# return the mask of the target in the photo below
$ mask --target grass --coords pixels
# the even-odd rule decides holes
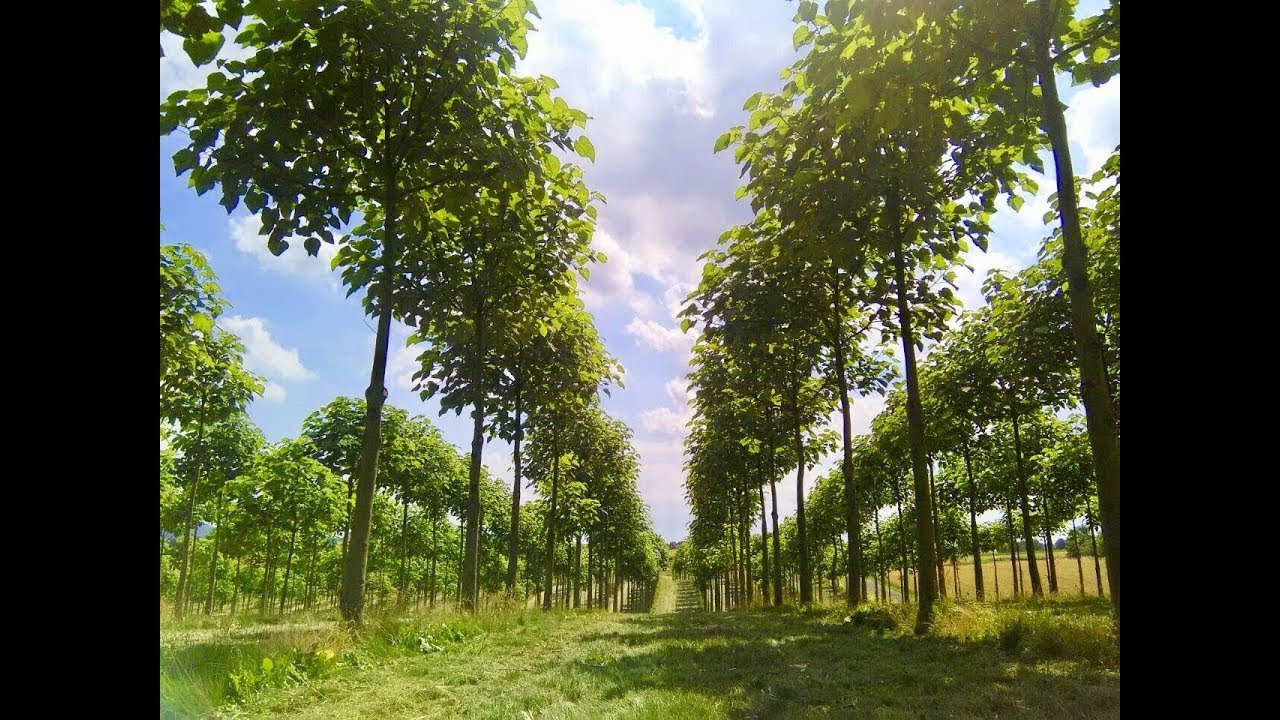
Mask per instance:
[[[941,603],[935,633],[927,638],[911,635],[913,607],[898,604],[862,609],[851,622],[840,607],[739,611],[716,614],[696,612],[696,597],[687,586],[665,577],[659,585],[653,614],[615,614],[596,611],[504,612],[469,618],[454,616],[385,617],[370,623],[359,640],[337,633],[331,623],[212,629],[214,636],[170,631],[170,646],[162,646],[162,707],[165,701],[165,668],[200,666],[199,677],[216,677],[203,664],[250,646],[266,654],[288,639],[301,651],[318,642],[335,644],[338,660],[312,677],[266,686],[238,704],[209,695],[201,704],[172,709],[174,716],[357,718],[754,718],[758,717],[979,718],[1102,718],[1119,716],[1119,653],[1104,599],[1013,603]],[[171,672],[172,684],[185,677]],[[171,683],[169,697],[179,697]]]
[[[1059,596],[1078,596],[1080,592],[1080,574],[1075,559],[1067,557],[1065,550],[1057,550],[1055,554],[1055,565],[1058,571]],[[999,599],[1011,599],[1013,590],[1013,569],[1007,553],[998,554],[995,569],[998,573]],[[972,557],[962,557],[958,558],[957,566],[961,597],[972,599],[975,595],[975,586]],[[1084,589],[1087,596],[1097,597],[1097,581],[1092,556],[1086,554],[1081,558],[1084,574]],[[982,569],[984,580],[984,591],[988,600],[995,600],[995,586],[992,575],[993,569],[990,552],[983,555]],[[1048,594],[1047,560],[1041,549],[1036,552],[1037,564],[1044,589]],[[949,560],[944,566],[946,579],[946,593],[951,596],[954,592],[954,575]],[[1030,579],[1024,556],[1020,558],[1021,576],[1029,593]],[[889,572],[889,587],[898,592],[900,572],[895,570]],[[1103,588],[1106,593],[1108,579],[1105,560],[1100,558]],[[914,586],[910,583],[914,573],[909,573],[908,586],[914,598]],[[823,592],[830,590],[829,581]],[[869,593],[875,593],[869,584]]]

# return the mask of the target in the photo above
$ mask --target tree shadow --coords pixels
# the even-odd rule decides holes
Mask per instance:
[[[590,634],[583,641],[606,640],[633,649],[618,657],[582,662],[583,669],[597,676],[606,698],[620,698],[636,690],[671,689],[702,694],[720,703],[732,718],[819,717],[999,718],[1119,717],[1119,672],[1087,663],[1066,661],[1044,662],[1017,659],[988,642],[966,642],[949,638],[884,635],[852,625],[830,625],[791,612],[710,613],[679,613],[633,619],[629,632]]]

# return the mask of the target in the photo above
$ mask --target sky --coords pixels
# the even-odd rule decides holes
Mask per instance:
[[[748,201],[733,199],[740,182],[731,152],[712,153],[715,138],[748,118],[741,105],[754,91],[780,91],[779,71],[798,59],[791,41],[796,4],[782,0],[537,0],[540,19],[518,72],[554,76],[565,101],[591,116],[586,131],[596,149],[595,164],[583,162],[587,186],[606,195],[592,246],[609,257],[583,284],[584,299],[607,350],[624,364],[624,386],[603,399],[603,408],[632,427],[642,466],[638,483],[658,531],[668,542],[685,538],[690,514],[684,498],[682,444],[690,411],[685,377],[694,337],[681,332],[675,316],[702,273],[697,256],[713,247],[722,231],[752,219]],[[218,203],[218,190],[199,197],[174,173],[171,156],[181,145],[177,136],[160,139],[160,242],[189,243],[206,254],[231,307],[219,322],[245,342],[247,367],[267,379],[265,394],[251,405],[249,415],[272,441],[299,434],[304,417],[339,395],[361,397],[368,383],[375,333],[356,296],[347,298],[337,273],[328,269],[334,246],[325,245],[316,259],[295,246],[279,257],[270,256],[256,220],[242,206],[229,216]],[[1032,263],[1040,241],[1050,231],[1042,222],[1053,187],[1051,158],[1044,154],[1048,175],[1018,213],[1004,206],[993,217],[989,251],[972,250],[959,274],[959,295],[968,309],[981,306],[980,284],[990,268],[1018,271]],[[1076,172],[1083,177],[1098,169],[1119,142],[1119,76],[1100,88],[1060,81]],[[393,325],[387,382],[391,404],[430,418],[457,448],[469,448],[471,424],[465,414],[440,416],[437,401],[423,402],[411,388],[417,352],[405,346],[408,328]],[[161,35],[160,96],[200,85],[213,67],[193,68],[176,37]],[[511,485],[511,446],[494,439],[484,447],[484,465]],[[866,433],[884,398],[871,396],[853,402],[853,431]],[[795,511],[794,482],[779,485],[779,511],[784,517]],[[805,475],[808,488],[838,460],[833,454]],[[1081,2],[1081,15],[1097,13],[1101,2]]]

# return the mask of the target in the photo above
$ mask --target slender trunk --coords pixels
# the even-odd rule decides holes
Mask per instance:
[[[204,456],[204,442],[206,411],[206,393],[202,392],[201,397],[193,477],[189,491],[187,511],[182,527],[183,533],[181,551],[182,559],[175,601],[176,615],[180,620],[183,616],[185,607],[184,599],[189,595],[189,568],[191,557],[191,546],[196,528],[194,521],[196,503]]]
[[[317,585],[315,577],[315,564],[318,552],[318,541],[314,539],[312,540],[307,571],[307,584],[305,598],[305,609],[309,610],[312,606],[314,599],[315,589]]]
[[[465,555],[465,545],[466,541],[465,524],[465,520],[460,520],[459,531],[459,555],[455,589],[456,593],[455,600],[456,605],[461,609],[462,597],[463,566]]]
[[[342,542],[341,567],[345,567],[348,555],[348,545],[351,532],[352,521],[354,509],[353,498],[355,490],[354,479],[358,469],[354,469],[348,474],[346,483],[348,491],[344,507],[346,516],[343,533]]]
[[[931,568],[934,564],[934,536],[931,520],[931,503],[929,499],[929,482],[925,454],[924,420],[919,391],[915,355],[915,342],[907,299],[905,247],[898,198],[894,190],[890,196],[889,208],[896,241],[896,279],[899,321],[902,340],[907,397],[908,432],[910,444],[915,489],[919,561],[920,568]],[[933,606],[936,590],[931,572],[923,572],[919,580],[918,609],[915,630],[917,634],[929,633],[933,624]]]
[[[1102,340],[1098,334],[1088,269],[1087,249],[1081,234],[1075,184],[1064,112],[1056,87],[1054,61],[1050,53],[1050,33],[1055,20],[1051,3],[1043,3],[1038,41],[1038,73],[1042,96],[1044,125],[1050,140],[1054,159],[1063,242],[1063,265],[1080,373],[1081,394],[1097,480],[1102,528],[1106,538],[1108,581],[1118,625],[1120,612],[1120,448],[1119,428],[1107,382]]]
[[[744,488],[742,506],[742,511],[740,517],[740,533],[742,550],[745,561],[745,578],[746,603],[749,608],[753,603],[754,597],[753,564],[751,541],[749,529],[750,513],[750,503],[748,491]]]
[[[1034,550],[1034,539],[1035,535],[1032,528],[1025,471],[1023,465],[1023,458],[1020,440],[1019,415],[1017,411],[1011,407],[1011,413],[1014,436],[1015,462],[1018,493],[1023,527],[1023,534],[1028,568],[1030,576],[1032,594],[1037,597],[1043,596],[1043,590]]]
[[[522,438],[522,390],[518,375],[515,384],[515,425],[513,458],[514,470],[513,493],[506,587],[507,593],[513,593],[517,579],[519,536],[519,520],[522,485],[522,461],[520,449]]]
[[[861,544],[858,500],[853,471],[851,412],[845,364],[842,328],[837,324],[833,334],[835,354],[835,360],[842,418],[842,461],[843,493],[845,508],[845,528],[852,551],[846,553],[846,579],[847,583],[846,604],[850,607],[854,607],[865,598],[865,593],[855,591],[856,584],[863,575],[861,564]],[[842,313],[841,297],[837,291],[835,307],[838,321]]]
[[[1091,506],[1088,495],[1086,495],[1086,507],[1091,543],[1097,585],[1098,595],[1100,596],[1104,595],[1100,566],[1093,516]]]
[[[761,537],[762,541],[762,574],[761,578],[762,584],[762,605],[767,605],[770,595],[769,537],[766,514],[766,507],[763,489],[763,485],[758,486],[760,505]]]
[[[215,521],[216,525],[209,576],[208,591],[205,608],[205,615],[211,615],[217,576],[217,565],[220,537],[223,532],[222,522],[223,510],[224,488],[219,488]]]
[[[468,501],[466,515],[466,538],[460,595],[461,607],[473,611],[478,585],[478,559],[479,545],[480,487],[484,438],[484,392],[482,359],[484,350],[484,326],[483,303],[474,321],[475,330],[474,371],[473,424],[469,480]]]
[[[993,566],[992,576],[994,585],[996,601],[998,601],[1000,596],[999,592],[998,571],[996,552],[994,546],[991,551],[991,554]]]
[[[907,533],[902,508],[902,497],[900,485],[898,480],[895,476],[895,496],[898,518],[898,535],[901,558],[901,572],[900,583],[903,602],[909,602],[908,583],[908,556],[906,542]]]
[[[407,477],[403,490],[401,540],[401,546],[398,585],[398,604],[405,604],[407,600],[407,582],[408,530],[409,490]]]
[[[1047,570],[1050,592],[1054,594],[1058,593],[1058,581],[1056,569],[1056,564],[1052,542],[1052,536],[1048,526],[1049,522],[1048,510],[1046,506],[1045,515],[1045,536],[1046,542],[1045,551],[1047,563]]]
[[[1023,589],[1022,585],[1021,570],[1018,561],[1017,545],[1011,505],[1006,508],[1006,520],[1010,541],[1010,559],[1013,576],[1013,594],[1016,598]]]
[[[783,605],[782,558],[780,550],[779,527],[779,517],[775,482],[771,477],[770,482],[772,509],[772,533],[771,537],[774,554],[774,565],[773,570],[774,586],[773,603],[776,608]]]
[[[971,547],[973,558],[975,585],[975,598],[980,601],[984,600],[984,587],[981,554],[976,516],[976,488],[973,476],[970,449],[967,441],[962,447],[968,483],[968,501],[971,524]]]
[[[875,513],[873,513],[873,519],[877,545],[877,599],[883,602],[888,602],[887,571],[882,571],[883,565],[882,560],[884,556],[883,543],[878,516],[880,510],[877,508]]]
[[[593,560],[593,547],[594,543],[589,535],[588,537],[587,550],[587,567],[586,588],[586,607],[593,608],[593,594],[594,578],[593,573],[594,569]]]
[[[582,535],[577,533],[575,541],[575,562],[572,593],[573,593],[573,599],[572,606],[576,609],[580,607],[580,587],[581,567]]]
[[[1077,525],[1074,519],[1072,521],[1072,537],[1074,540],[1074,550],[1076,557],[1078,569],[1080,592],[1082,598],[1085,594],[1085,586],[1083,573],[1082,556],[1079,540]]]
[[[269,592],[271,581],[270,573],[272,552],[272,543],[274,527],[272,523],[267,525],[266,542],[264,551],[263,574],[263,584],[261,590],[261,597],[259,610],[260,614],[265,616],[269,597]]]
[[[236,615],[236,603],[239,599],[239,554],[236,557],[236,582],[232,582],[232,616]]]
[[[383,277],[378,290],[379,298],[378,307],[379,313],[373,365],[369,385],[366,391],[366,412],[364,436],[357,476],[356,501],[351,527],[351,538],[343,568],[342,586],[340,607],[343,619],[358,624],[362,622],[364,604],[369,541],[372,527],[373,496],[375,491],[378,460],[380,450],[382,409],[386,399],[385,376],[392,311],[390,293],[394,262],[392,252],[396,221],[394,192],[388,194],[385,218],[387,243],[385,248]]]
[[[543,608],[549,610],[552,606],[551,584],[554,571],[554,536],[558,497],[559,463],[559,428],[557,427],[553,430],[552,451],[553,455],[552,464],[552,490],[548,515],[546,522],[547,527],[546,552],[546,574],[544,603]]]
[[[809,559],[809,547],[807,541],[804,500],[804,477],[805,465],[804,448],[800,424],[799,391],[799,379],[793,382],[791,387],[793,440],[797,454],[798,462],[796,481],[797,503],[796,517],[797,521],[797,541],[799,561],[800,604],[812,604],[812,580]]]
[[[291,575],[291,568],[297,532],[297,522],[295,517],[294,525],[291,533],[287,556],[286,568],[280,601],[280,614],[284,615],[288,598],[288,592]]]
[[[437,571],[438,545],[438,533],[439,517],[438,514],[433,518],[432,531],[432,548],[429,574],[430,578],[429,580],[430,590],[429,609],[434,609],[437,590]]]
[[[946,597],[946,585],[944,561],[944,552],[942,547],[943,539],[939,520],[936,482],[933,467],[933,457],[928,455],[929,487],[935,543],[934,547],[936,558],[938,585],[938,593],[940,597]]]

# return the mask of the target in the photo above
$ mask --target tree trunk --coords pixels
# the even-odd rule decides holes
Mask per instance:
[[[1013,593],[1014,597],[1019,596],[1020,591],[1024,591],[1022,587],[1021,569],[1019,568],[1015,529],[1012,517],[1013,517],[1011,505],[1006,508],[1006,516],[1007,528],[1010,540],[1010,559],[1013,576]]]
[[[769,537],[766,512],[766,507],[763,489],[763,485],[758,486],[760,505],[760,512],[762,547],[762,573],[761,577],[762,585],[762,605],[768,605],[770,596]]]
[[[1079,577],[1080,593],[1082,597],[1085,595],[1085,586],[1083,573],[1082,556],[1079,540],[1077,525],[1074,519],[1072,521],[1072,537],[1074,540],[1074,549],[1076,556]]]
[[[1120,613],[1120,448],[1119,429],[1107,383],[1102,341],[1098,333],[1088,270],[1087,249],[1081,234],[1075,184],[1063,107],[1058,95],[1049,35],[1054,23],[1052,3],[1043,3],[1038,41],[1038,71],[1042,97],[1044,126],[1050,138],[1054,160],[1063,243],[1063,265],[1080,373],[1081,394],[1097,480],[1102,526],[1106,539],[1108,578],[1118,626]]]
[[[295,518],[294,525],[291,534],[287,555],[286,569],[280,602],[280,614],[284,615],[288,598],[288,590],[291,577],[291,568],[297,532],[297,522]]]
[[[780,549],[779,524],[779,516],[775,481],[771,478],[770,483],[772,510],[772,532],[771,539],[774,553],[773,570],[774,587],[773,591],[773,603],[775,607],[780,607],[783,603],[782,560]]]
[[[369,385],[366,391],[366,411],[364,435],[357,477],[356,500],[347,557],[344,563],[340,606],[343,619],[358,624],[362,622],[364,604],[369,541],[372,527],[373,498],[376,485],[378,458],[380,450],[382,409],[386,399],[385,376],[392,311],[390,293],[394,265],[392,249],[395,236],[396,214],[394,193],[389,193],[385,210],[386,237],[383,276],[379,285],[378,322],[373,365]]]
[[[1046,505],[1045,516],[1045,530],[1046,546],[1045,550],[1047,566],[1047,571],[1050,593],[1055,594],[1058,592],[1058,582],[1056,570],[1056,565],[1052,542],[1052,535],[1048,527],[1049,521],[1048,510]]]
[[[434,609],[437,590],[437,575],[438,543],[438,531],[439,517],[437,513],[433,518],[432,531],[432,549],[429,576],[430,592],[429,599],[429,609]]]
[[[575,610],[580,607],[580,589],[581,567],[582,535],[577,533],[575,541],[575,561],[574,574],[572,586],[573,600],[572,606]]]
[[[895,496],[898,518],[898,535],[901,558],[901,573],[900,582],[903,603],[909,602],[908,581],[908,556],[906,542],[907,533],[902,508],[902,496],[899,482],[895,475]]]
[[[407,580],[408,532],[409,488],[406,474],[405,488],[403,488],[402,511],[401,544],[400,561],[398,583],[398,604],[403,605],[407,603]]]
[[[513,593],[517,579],[519,536],[519,522],[521,491],[522,461],[520,450],[523,429],[522,424],[522,390],[518,375],[515,384],[515,426],[513,460],[514,468],[513,495],[506,586],[507,593]]]
[[[925,454],[924,419],[919,393],[915,354],[915,342],[907,299],[905,249],[898,198],[894,190],[890,196],[889,208],[897,246],[896,263],[898,311],[904,357],[904,370],[907,392],[907,415],[917,511],[918,554],[921,569],[934,566],[934,535],[931,520],[931,503],[929,499],[929,482]],[[918,608],[915,630],[917,634],[929,633],[933,624],[933,607],[936,591],[932,572],[923,572],[919,580]]]
[[[792,403],[792,430],[798,461],[796,481],[797,495],[797,551],[799,568],[800,602],[803,606],[812,603],[812,581],[805,519],[804,496],[804,477],[805,465],[804,448],[800,424],[799,391],[799,380],[795,379],[791,385]]]
[[[220,537],[223,532],[222,524],[224,492],[225,488],[220,488],[217,501],[216,526],[209,576],[208,591],[205,608],[205,615],[211,615],[217,576],[217,565]]]
[[[468,500],[466,516],[466,538],[460,595],[461,607],[467,610],[473,610],[478,587],[478,560],[479,544],[480,488],[482,463],[484,410],[484,386],[482,380],[482,356],[484,345],[483,304],[474,321],[475,330],[474,371],[473,426],[470,465]]]
[[[873,519],[877,545],[877,599],[887,603],[889,598],[887,585],[888,583],[887,571],[882,571],[882,562],[884,555],[882,538],[878,516],[879,514],[879,508],[873,514]]]
[[[1034,550],[1034,540],[1035,534],[1032,529],[1027,486],[1020,441],[1019,420],[1019,413],[1011,407],[1011,412],[1014,435],[1016,475],[1028,570],[1030,575],[1032,594],[1037,597],[1043,596],[1043,590]]]
[[[996,552],[994,546],[991,551],[993,567],[992,577],[993,579],[996,600],[998,601],[1000,596],[999,594],[998,571]]]
[[[238,555],[236,557],[236,582],[232,583],[232,619],[236,614],[236,603],[239,599],[239,557],[242,557]]]
[[[864,599],[863,594],[855,590],[858,581],[863,575],[861,564],[861,544],[858,500],[853,474],[851,412],[845,365],[842,328],[837,323],[833,336],[842,421],[842,461],[843,493],[845,508],[845,528],[852,551],[846,553],[846,573],[848,590],[846,594],[846,605],[853,608]],[[837,320],[841,313],[840,294],[836,294]]]
[[[189,593],[189,568],[191,556],[191,545],[196,528],[194,526],[194,516],[201,473],[204,457],[204,435],[206,415],[206,401],[207,393],[202,392],[201,396],[195,462],[193,470],[193,478],[190,488],[187,512],[183,522],[183,534],[181,550],[182,559],[175,601],[175,611],[178,619],[183,618],[185,607],[185,599]]]
[[[933,456],[927,456],[928,464],[930,503],[932,510],[932,519],[935,542],[934,546],[936,559],[938,593],[940,597],[946,597],[946,586],[944,553],[942,545],[943,540],[939,518],[936,483],[933,467]]]
[[[1088,495],[1086,495],[1086,506],[1092,550],[1098,593],[1099,597],[1104,594],[1099,559],[1093,516],[1091,506]]]
[[[559,461],[559,429],[557,426],[553,432],[552,451],[553,455],[552,464],[552,491],[547,519],[546,562],[546,575],[544,603],[543,608],[549,610],[552,606],[551,584],[554,571],[554,557],[555,553],[554,536],[558,497]]]
[[[972,471],[970,449],[967,442],[962,447],[968,482],[968,500],[971,525],[971,548],[974,562],[975,594],[976,599],[980,601],[985,600],[981,554],[976,516],[976,488]]]
[[[351,470],[348,474],[346,483],[348,491],[345,506],[345,512],[346,518],[343,533],[342,542],[341,567],[345,567],[348,556],[348,546],[351,533],[352,522],[354,509],[353,500],[355,489],[354,480],[359,468]]]

